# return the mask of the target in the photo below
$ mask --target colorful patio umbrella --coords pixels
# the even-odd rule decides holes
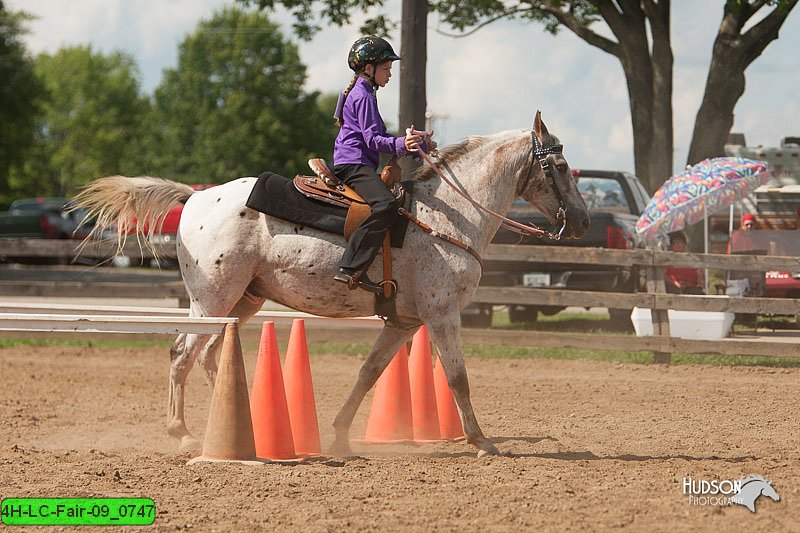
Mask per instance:
[[[636,231],[643,239],[653,239],[660,235],[677,231],[729,206],[736,200],[746,196],[759,186],[767,182],[772,175],[766,162],[737,157],[719,157],[705,160],[668,179],[656,192],[646,207],[636,224]]]

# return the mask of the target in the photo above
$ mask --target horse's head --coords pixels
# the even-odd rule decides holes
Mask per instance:
[[[777,492],[772,485],[770,481],[765,481],[765,484],[761,488],[761,494],[770,498],[776,501],[780,501],[780,497]]]
[[[558,226],[557,231],[564,225],[563,236],[570,238],[581,238],[591,225],[585,202],[577,187],[575,179],[567,162],[562,153],[562,148],[557,138],[549,133],[537,110],[531,135],[531,160],[521,171],[517,188],[519,195],[540,210],[548,219],[550,223]]]

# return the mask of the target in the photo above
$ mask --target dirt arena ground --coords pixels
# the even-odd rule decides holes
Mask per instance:
[[[623,529],[639,531],[800,531],[799,369],[640,366],[595,362],[536,360],[468,360],[474,404],[483,428],[507,456],[476,459],[474,450],[465,443],[383,448],[354,445],[355,458],[329,457],[305,464],[252,467],[216,464],[185,465],[196,454],[182,453],[164,432],[168,355],[164,349],[36,348],[0,348],[3,382],[0,392],[0,497],[151,497],[157,505],[154,530],[243,531],[267,530],[338,531],[561,531]],[[782,500],[758,498],[755,514],[738,505],[724,507],[691,505],[681,491],[682,480],[735,480],[752,473],[770,479]],[[323,445],[332,441],[330,423],[356,377],[360,358],[322,355],[311,360]],[[189,383],[187,413],[191,429],[201,438],[211,397],[199,371],[194,370]],[[352,435],[363,435],[371,395],[357,416]],[[244,353],[250,380],[257,354]]]

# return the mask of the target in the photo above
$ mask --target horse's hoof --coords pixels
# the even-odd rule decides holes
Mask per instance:
[[[478,460],[488,455],[497,456],[501,455],[500,451],[492,443],[486,442],[481,448],[478,452],[477,456]]]
[[[341,440],[337,439],[330,445],[329,449],[330,453],[336,456],[341,457],[348,457],[354,455],[348,441],[346,440]]]
[[[201,449],[201,445],[199,441],[195,437],[191,435],[186,435],[181,438],[180,447],[181,452],[188,452],[195,451]]]

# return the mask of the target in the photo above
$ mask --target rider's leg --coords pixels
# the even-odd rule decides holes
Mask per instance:
[[[375,169],[362,165],[337,165],[334,170],[339,178],[361,195],[371,208],[371,213],[352,233],[340,264],[340,271],[334,279],[353,285],[357,283],[363,288],[372,292],[383,293],[381,286],[370,281],[365,273],[371,262],[382,246],[385,233],[397,219],[397,210],[394,196],[380,179]]]

